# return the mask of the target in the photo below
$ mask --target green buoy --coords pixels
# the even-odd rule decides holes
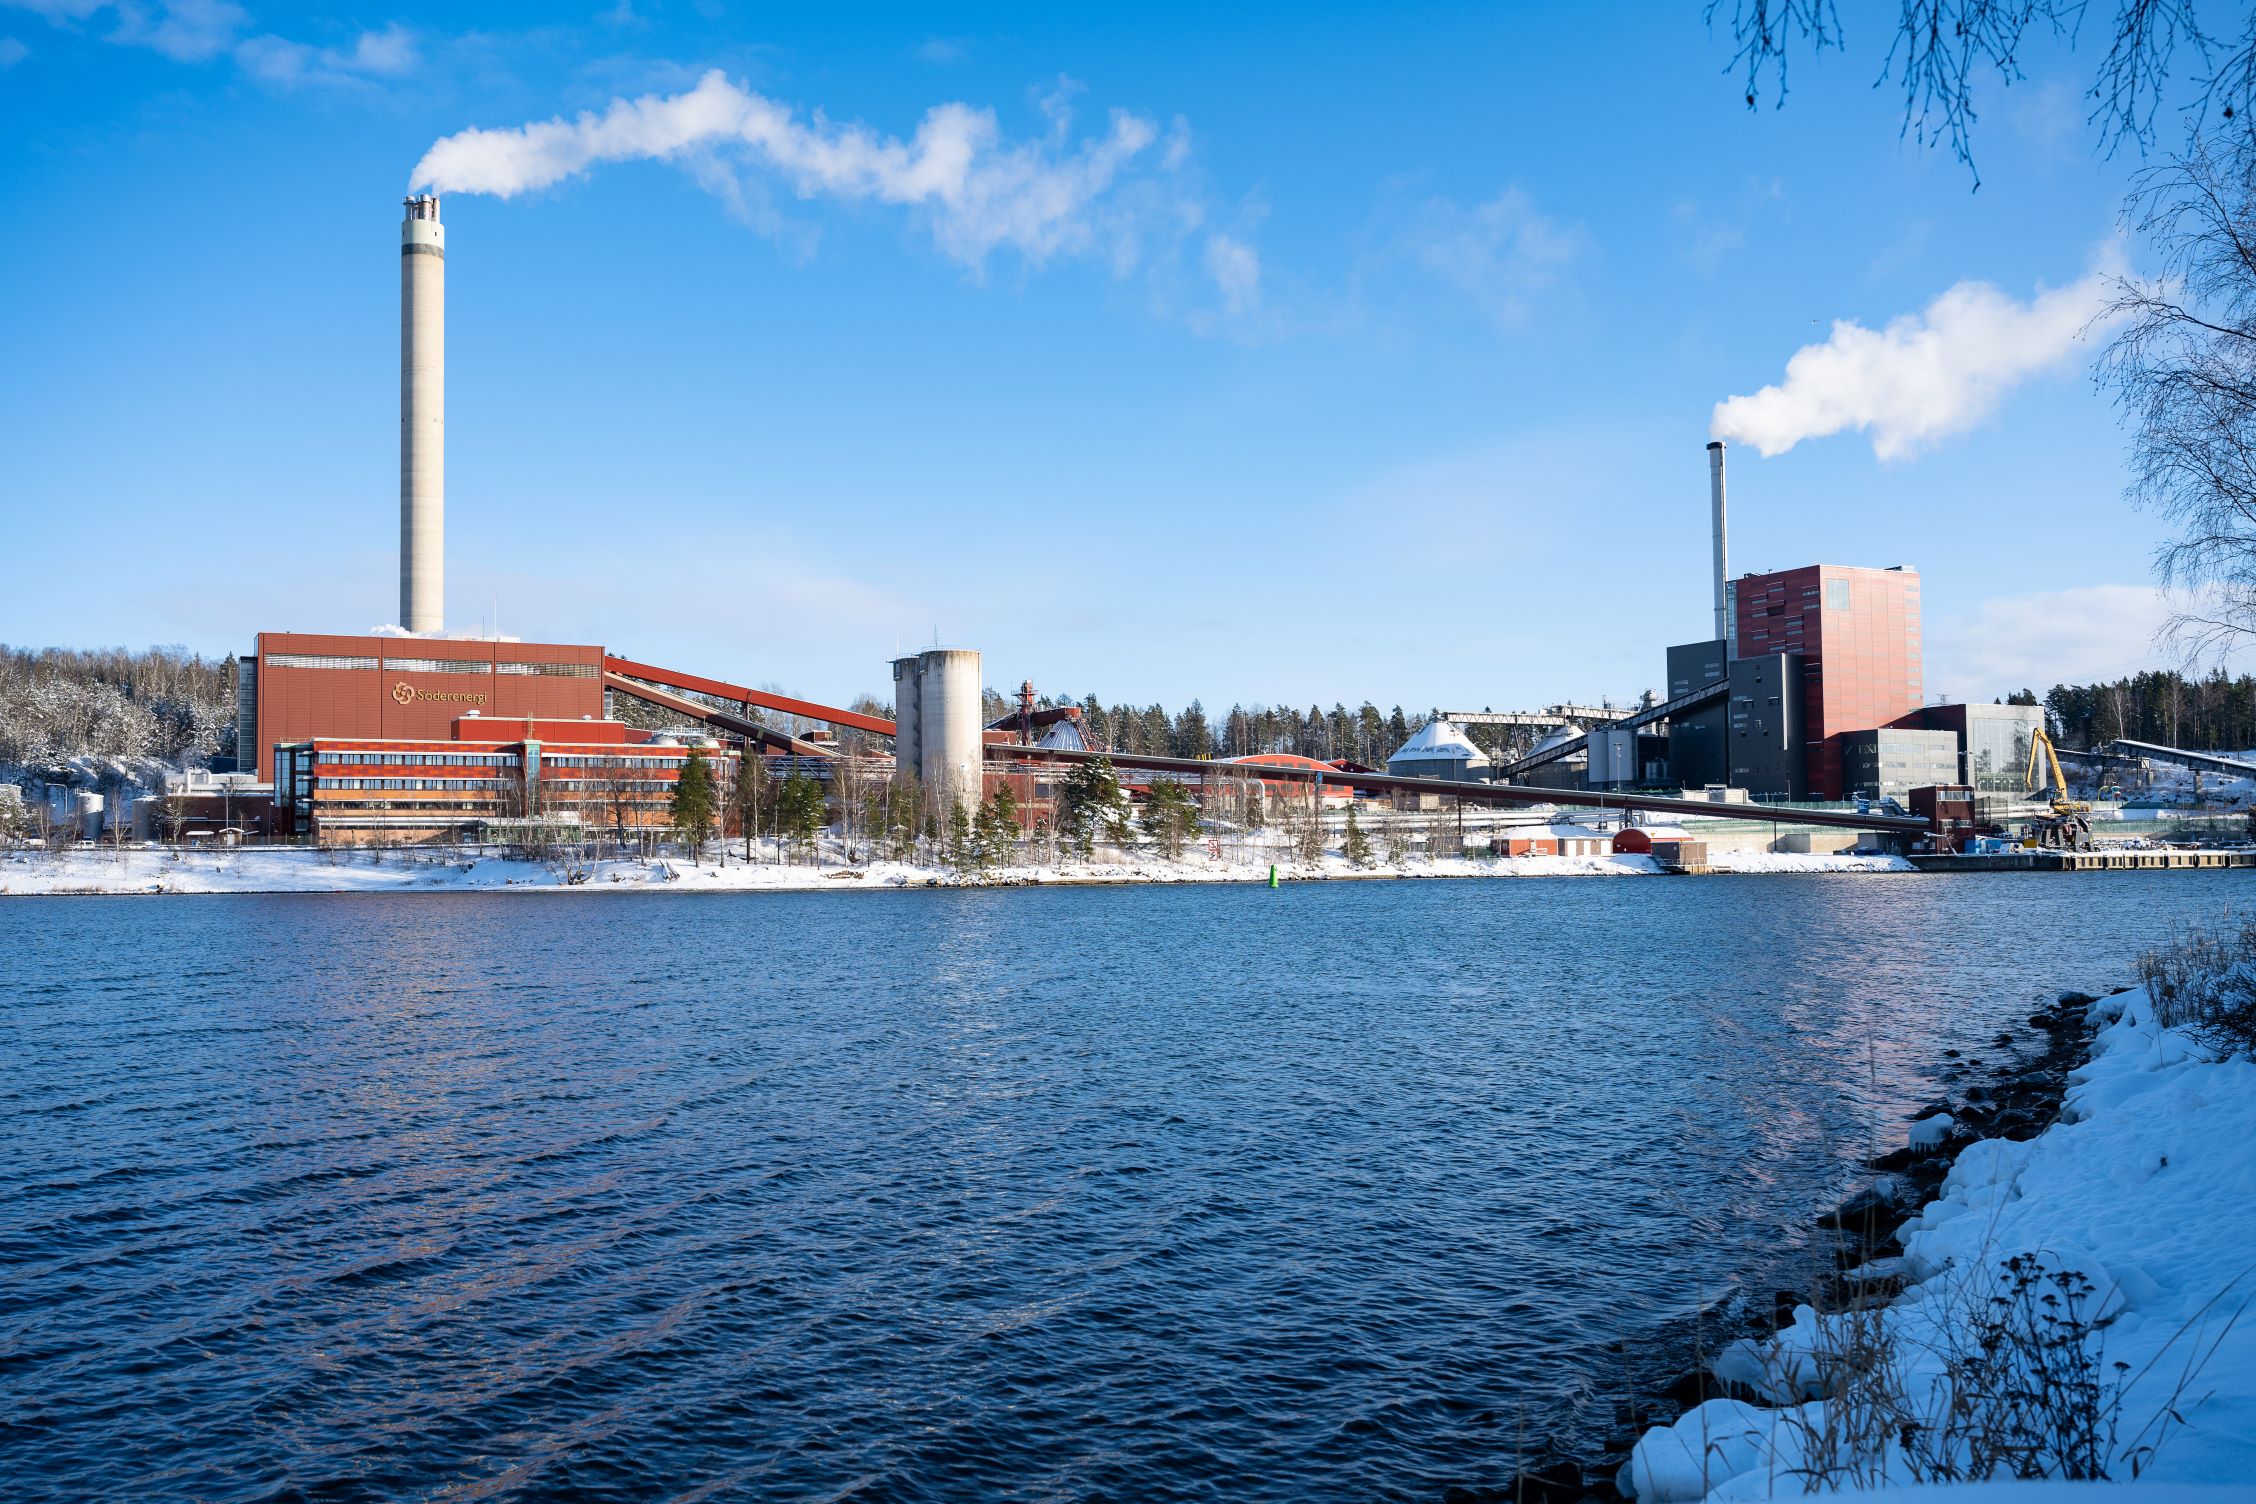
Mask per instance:
[[[1268,886],[1272,889],[1276,889],[1279,885],[1277,869],[1276,864],[1270,864]]]

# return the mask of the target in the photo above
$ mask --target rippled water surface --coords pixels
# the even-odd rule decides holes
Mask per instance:
[[[1949,1046],[1997,1057],[1989,1039],[2058,988],[2115,982],[2138,944],[2256,890],[2247,874],[1510,881],[744,897],[551,894],[0,901],[0,1473],[23,1498],[1374,1499],[1501,1485],[1539,1437],[1611,1425],[1628,1340],[1777,1270],[1874,1136],[1893,1144]]]

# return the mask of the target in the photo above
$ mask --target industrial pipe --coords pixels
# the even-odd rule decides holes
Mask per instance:
[[[1714,638],[1726,643],[1726,658],[1736,657],[1728,603],[1728,562],[1725,484],[1725,445],[1717,439],[1707,445],[1710,477],[1712,530]]]
[[[444,556],[444,233],[435,194],[407,198],[401,232],[400,625],[413,634],[443,631]]]

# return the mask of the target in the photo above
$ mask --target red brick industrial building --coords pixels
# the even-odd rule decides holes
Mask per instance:
[[[668,823],[674,786],[694,748],[605,718],[604,651],[598,646],[375,635],[262,633],[243,685],[248,701],[241,714],[262,780],[273,784],[275,835],[324,843],[415,842],[466,839],[532,826],[561,831],[643,830]],[[733,782],[738,753],[715,742],[702,746],[723,791]]]
[[[274,745],[320,737],[452,741],[454,721],[467,714],[500,721],[603,719],[603,650],[596,646],[363,635],[260,633],[257,640],[252,740],[262,781],[274,778]]]

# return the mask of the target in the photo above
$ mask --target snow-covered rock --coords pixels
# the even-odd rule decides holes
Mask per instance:
[[[2256,1206],[2256,1061],[2217,1058],[2183,1033],[2160,1027],[2144,994],[2121,993],[2092,1007],[2101,1027],[2087,1063],[2072,1074],[2060,1122],[2029,1141],[1982,1140],[1961,1150],[1937,1197],[1900,1230],[1910,1285],[1889,1307],[1863,1318],[1886,1330],[1898,1389],[1918,1406],[1948,1401],[1950,1355],[1971,1351],[1971,1314],[1990,1310],[2013,1278],[2081,1277],[2091,1288],[2079,1303],[2104,1380],[2124,1385],[2109,1476],[2131,1477],[2130,1449],[2160,1439],[2159,1449],[2138,1459],[2140,1481],[2214,1486],[2256,1495]],[[1618,1480],[1642,1500],[1735,1500],[1802,1494],[1805,1465],[1801,1437],[1826,1430],[1818,1367],[1846,1346],[1844,1320],[1803,1307],[1773,1340],[1733,1345],[1714,1365],[1727,1387],[1771,1402],[1714,1401],[1644,1434]],[[2059,1500],[2060,1491],[2023,1493],[2002,1487],[1914,1494],[1936,1500]],[[1866,1483],[1914,1481],[1899,1448],[1864,1466]],[[1915,1139],[1949,1131],[1940,1114],[1914,1127]]]
[[[1956,1125],[1953,1116],[1947,1112],[1940,1112],[1920,1120],[1912,1125],[1907,1138],[1908,1146],[1920,1152],[1930,1152],[1941,1147]]]

